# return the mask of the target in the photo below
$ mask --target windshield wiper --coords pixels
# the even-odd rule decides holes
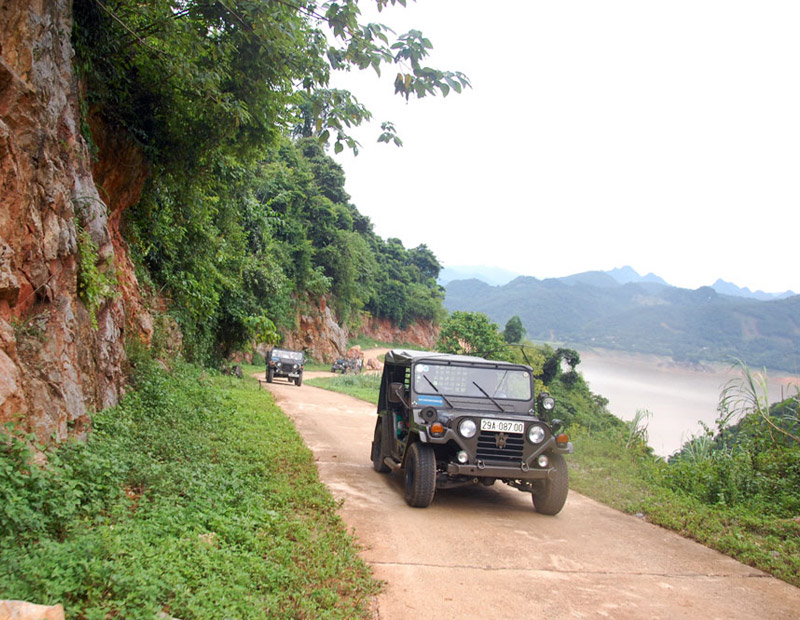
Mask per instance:
[[[500,390],[500,388],[505,380],[509,373],[509,369],[505,370],[503,375],[497,384],[497,388],[494,391],[494,395],[497,395],[498,390]]]
[[[422,374],[423,377],[429,384],[442,398],[450,408],[454,408],[452,404],[440,391],[430,380],[427,376],[427,375]]]
[[[503,407],[491,396],[476,382],[472,381],[473,385],[474,385],[488,398],[497,406],[499,410],[503,412],[505,411]]]

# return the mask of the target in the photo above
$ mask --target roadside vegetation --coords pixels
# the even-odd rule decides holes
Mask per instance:
[[[577,451],[571,457],[571,487],[603,503],[684,535],[796,586],[800,586],[800,444],[774,428],[797,428],[798,396],[762,409],[742,409],[734,420],[728,417],[727,395],[723,392],[720,405],[721,413],[717,426],[686,443],[681,450],[667,459],[655,456],[647,445],[646,426],[631,422],[599,428],[574,424],[568,429]],[[743,385],[749,384],[748,371],[744,371]]]
[[[68,618],[156,618],[162,613],[174,618],[369,618],[371,599],[379,588],[336,512],[337,504],[320,482],[309,450],[269,395],[251,379],[240,380],[179,363],[170,373],[146,358],[137,361],[131,390],[118,407],[95,414],[89,439],[37,448],[48,458],[44,467],[31,449],[31,440],[8,425],[0,435],[0,590],[4,598],[64,604]]]
[[[526,360],[519,360],[523,347],[503,349],[504,354],[493,355],[532,364],[539,387],[546,387],[557,401],[555,417],[564,420],[576,452],[568,457],[571,488],[605,504],[686,536],[794,585],[800,586],[800,402],[797,395],[780,403],[767,403],[764,376],[740,364],[741,378],[730,383],[720,396],[718,423],[684,445],[682,450],[667,459],[656,456],[647,444],[647,411],[641,411],[630,423],[620,420],[607,409],[608,400],[592,392],[577,369],[581,359],[575,351],[531,344],[524,347]],[[350,394],[376,404],[378,385],[370,392],[367,385],[358,385],[354,377],[335,377],[317,385]],[[470,333],[480,321],[466,320],[463,315],[445,321],[442,330],[451,340],[457,324],[469,326],[454,341],[462,350],[470,347]],[[475,341],[485,345],[492,336],[483,331]],[[485,329],[497,331],[497,326],[486,321]],[[440,350],[447,350],[447,341],[440,341]]]
[[[341,375],[333,377],[319,377],[306,380],[306,384],[353,396],[371,403],[377,406],[381,378],[381,374],[352,374],[350,375]]]

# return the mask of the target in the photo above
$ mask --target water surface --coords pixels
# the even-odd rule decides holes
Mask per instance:
[[[666,456],[678,450],[685,441],[702,432],[700,420],[713,427],[718,415],[717,408],[722,390],[729,381],[741,377],[741,372],[726,365],[718,365],[697,369],[677,366],[667,358],[597,350],[580,352],[581,362],[578,367],[593,392],[608,398],[610,411],[624,420],[632,420],[638,409],[648,409],[652,414],[648,424],[649,443],[657,454]],[[768,373],[767,378],[771,403],[796,393],[800,377]]]

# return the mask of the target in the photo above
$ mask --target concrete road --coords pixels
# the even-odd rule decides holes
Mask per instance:
[[[382,620],[470,619],[497,620],[537,618],[694,619],[800,619],[800,590],[678,535],[602,505],[572,491],[562,512],[553,518],[534,513],[530,495],[500,484],[438,492],[430,508],[414,509],[404,503],[402,474],[375,474],[370,462],[370,446],[375,420],[374,407],[356,399],[308,386],[297,387],[277,379],[269,388],[314,453],[321,479],[342,503],[341,516],[363,546],[363,556],[385,585],[377,601],[376,617]]]

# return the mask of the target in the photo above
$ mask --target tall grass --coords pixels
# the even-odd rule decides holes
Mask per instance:
[[[646,445],[648,441],[648,426],[649,422],[652,417],[652,413],[648,410],[642,409],[638,409],[633,419],[628,424],[628,436],[625,447],[629,449],[635,445]]]
[[[740,371],[740,377],[733,379],[727,383],[722,393],[720,403],[721,420],[719,424],[720,428],[729,425],[731,421],[750,416],[758,416],[763,423],[769,428],[769,432],[780,435],[794,443],[800,445],[800,436],[794,431],[800,421],[797,411],[788,410],[780,417],[784,418],[778,424],[773,418],[769,401],[767,375],[765,370],[754,372],[741,360],[737,359],[734,364]],[[800,388],[796,388],[795,401],[800,392]]]

